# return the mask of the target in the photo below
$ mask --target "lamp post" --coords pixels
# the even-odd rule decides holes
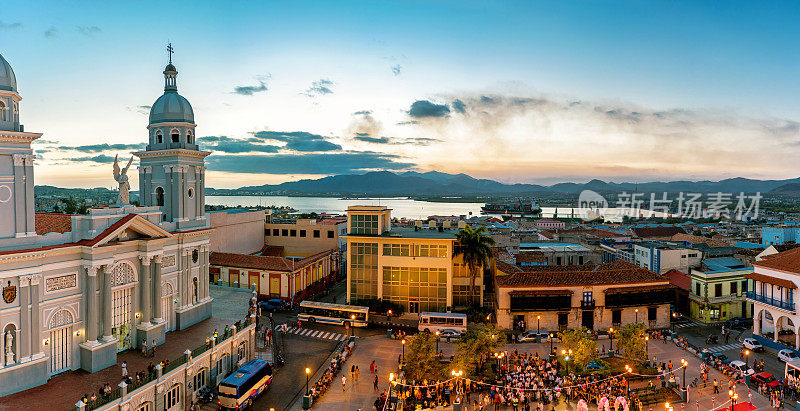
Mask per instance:
[[[681,363],[683,367],[683,376],[682,381],[683,389],[685,392],[686,388],[686,370],[688,366],[688,362],[683,358],[681,359]]]
[[[626,387],[626,398],[630,391],[629,386],[629,377],[627,376],[625,377]],[[626,374],[628,374],[632,372],[632,368],[628,365],[626,363],[625,367],[626,371]]]
[[[638,325],[638,308],[636,308],[635,311],[635,321]]]
[[[571,349],[567,350],[562,349],[562,355],[564,356],[564,360],[566,365],[567,370],[567,374],[569,374],[569,366],[570,356],[572,355],[572,351]]]
[[[730,398],[731,404],[730,410],[733,411],[735,407],[736,401],[738,398],[738,394],[732,390],[728,390],[730,391],[728,393]]]
[[[649,340],[649,336],[645,336],[645,342],[646,352],[648,360],[649,362],[649,346],[648,344]]]
[[[610,341],[609,348],[609,353],[613,351],[613,334],[614,330],[613,327],[610,327],[609,330],[609,337]]]
[[[310,374],[311,371],[309,367],[305,368],[306,378],[307,376],[306,388],[305,393],[306,391],[306,395],[309,395],[309,389],[308,389]]]
[[[541,316],[539,315],[537,315],[537,338],[538,340],[538,335],[540,331],[540,322]]]
[[[392,311],[391,309],[387,311],[387,321],[389,326],[391,326],[391,321]]]
[[[406,340],[404,339],[401,340],[402,348],[402,361],[405,362],[404,352],[405,348]]]
[[[553,343],[552,339],[553,337],[553,333],[549,333],[550,352],[552,355],[553,353]]]
[[[435,333],[436,337],[436,352],[438,356],[439,350],[438,346],[440,335],[440,331],[437,330]]]
[[[749,362],[749,356],[750,352],[749,350],[745,350],[744,354],[745,358],[746,369],[747,369]]]
[[[354,330],[353,328],[354,324],[355,316],[353,313],[350,318],[351,318],[350,327],[350,335],[353,336],[354,336]]]

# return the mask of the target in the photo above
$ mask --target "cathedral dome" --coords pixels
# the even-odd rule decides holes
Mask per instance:
[[[176,92],[166,92],[156,100],[151,107],[149,119],[149,125],[168,122],[185,122],[194,124],[194,115],[193,110],[188,100]]]
[[[15,75],[13,70],[8,62],[0,54],[0,90],[17,92],[17,84]]]

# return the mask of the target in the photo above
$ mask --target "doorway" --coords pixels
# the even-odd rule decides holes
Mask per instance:
[[[419,313],[419,302],[417,301],[409,301],[409,313]]]
[[[582,326],[590,330],[593,330],[594,324],[594,311],[592,310],[588,310],[586,311],[582,311]]]

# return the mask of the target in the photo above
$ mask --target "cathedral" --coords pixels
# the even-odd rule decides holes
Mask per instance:
[[[140,347],[146,340],[148,345],[164,343],[166,332],[183,329],[211,316],[211,299],[209,291],[209,242],[211,230],[204,207],[205,185],[204,159],[210,152],[201,151],[196,143],[194,114],[189,101],[177,92],[177,68],[170,62],[163,71],[165,82],[164,92],[153,104],[149,116],[148,143],[144,151],[133,153],[139,160],[139,207],[127,203],[127,175],[115,165],[114,176],[120,183],[120,201],[116,206],[90,209],[88,214],[65,216],[68,229],[51,231],[46,226],[45,215],[36,215],[34,203],[34,154],[30,144],[43,134],[26,131],[20,121],[20,95],[12,66],[0,54],[0,291],[0,396],[43,384],[53,375],[77,369],[93,372],[115,364],[117,352]]]

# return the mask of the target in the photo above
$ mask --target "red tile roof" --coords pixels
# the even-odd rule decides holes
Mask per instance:
[[[539,234],[549,239],[553,239],[555,236],[555,234],[554,233],[549,231],[543,230],[544,231],[540,231]]]
[[[283,246],[264,245],[260,251],[253,253],[253,255],[270,256],[275,256],[279,257],[283,254],[284,248]]]
[[[630,236],[610,231],[598,229],[578,229],[560,230],[557,232],[560,234],[585,234],[591,236],[602,238],[609,238],[626,237]]]
[[[671,236],[670,240],[675,241],[688,242],[694,244],[698,244],[700,243],[708,245],[710,247],[725,247],[730,245],[722,241],[700,236],[693,235],[684,233],[679,233]]]
[[[539,251],[520,251],[516,256],[516,261],[519,263],[527,262],[525,263],[534,262],[547,262],[547,257],[543,252]]]
[[[317,220],[317,225],[336,225],[347,222],[347,219],[343,218],[341,219],[331,218],[327,218],[325,219],[321,219]]]
[[[293,263],[292,259],[283,257],[228,253],[212,252],[209,257],[209,261],[210,265],[240,268],[257,269],[271,271],[281,271],[290,272],[299,270],[312,263],[326,256],[331,254],[332,250],[326,250],[326,251],[307,257]]]
[[[759,261],[754,261],[753,264],[756,267],[763,267],[800,274],[800,248],[795,248],[790,250],[770,255]]]
[[[642,238],[655,237],[670,237],[676,234],[685,233],[685,231],[680,227],[668,226],[666,227],[660,226],[656,227],[635,227],[631,228],[632,232],[638,237]]]
[[[691,281],[689,275],[681,271],[675,269],[671,269],[663,275],[669,279],[670,283],[682,289],[686,290],[690,290]]]
[[[568,286],[591,285],[667,282],[666,278],[653,272],[624,261],[618,261],[596,265],[590,263],[579,266],[527,266],[519,267],[499,261],[496,263],[497,269],[507,274],[503,276],[496,276],[497,287],[511,288],[551,286]]]
[[[61,233],[70,232],[72,228],[71,223],[71,214],[65,214],[38,212],[35,215],[35,230],[38,235],[45,235],[52,232]]]
[[[761,274],[753,273],[749,274],[745,275],[745,278],[751,279],[765,283],[772,284],[782,287],[793,289],[796,289],[797,287],[791,280],[781,279]]]

